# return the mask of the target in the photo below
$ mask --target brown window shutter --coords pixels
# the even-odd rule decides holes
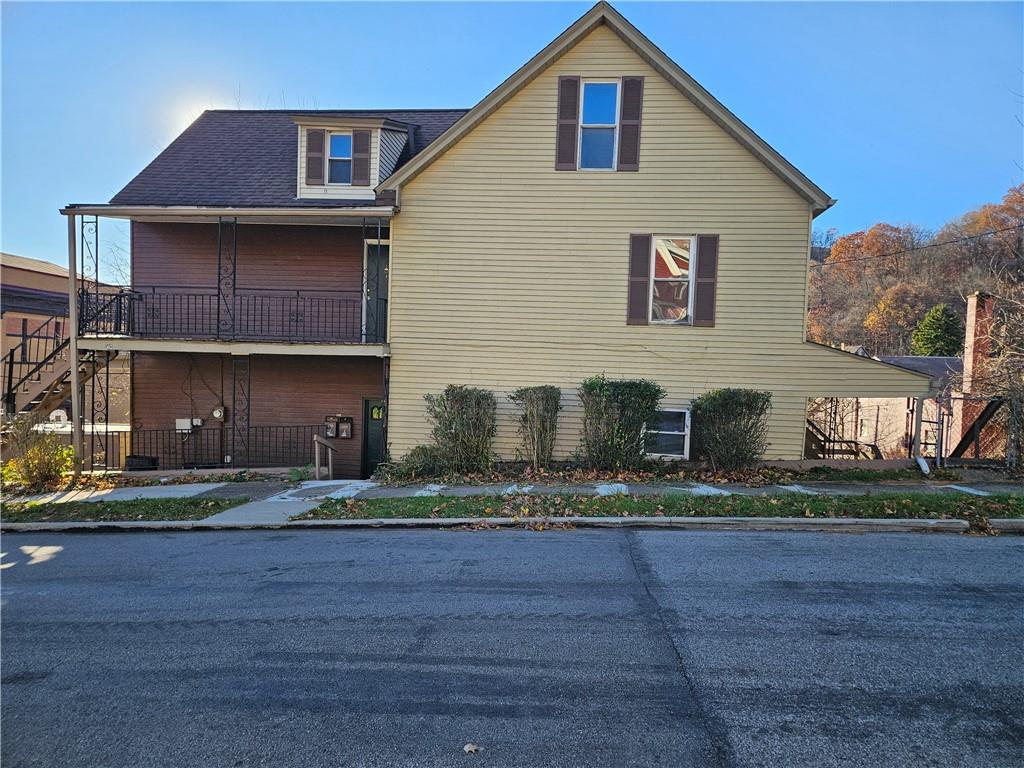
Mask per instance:
[[[352,154],[352,176],[351,185],[356,186],[370,186],[370,157],[371,135],[370,131],[353,131]]]
[[[321,129],[309,129],[306,133],[306,168],[305,177],[307,185],[323,185],[325,181],[324,173],[325,165],[325,146],[326,138],[325,131]]]
[[[557,116],[555,170],[575,171],[577,166],[577,147],[580,89],[580,78],[576,76],[560,76],[558,82],[558,93]]]
[[[719,235],[706,234],[697,236],[697,247],[696,270],[694,285],[694,309],[693,326],[700,327],[713,327],[715,323],[716,292],[719,240]]]
[[[619,149],[617,171],[639,171],[640,128],[642,112],[643,86],[644,82],[643,77],[622,77],[622,95],[620,109],[620,124]]]
[[[652,236],[648,234],[631,234],[630,238],[629,271],[627,302],[627,325],[649,325],[650,310],[649,308],[650,284],[651,248]]]

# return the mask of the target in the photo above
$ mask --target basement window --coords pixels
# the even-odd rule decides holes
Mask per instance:
[[[687,461],[689,453],[690,431],[690,412],[686,409],[665,409],[657,411],[645,429],[644,438],[645,454],[652,457]]]
[[[693,258],[696,252],[695,238],[691,236],[677,237],[652,237],[652,252],[650,319],[651,324],[690,324],[692,316],[692,302],[691,277],[694,265]]]
[[[617,81],[583,82],[580,124],[580,147],[579,168],[593,170],[614,170],[617,138],[619,85]]]
[[[329,139],[328,178],[328,184],[351,184],[352,176],[352,135],[348,133],[331,133]]]

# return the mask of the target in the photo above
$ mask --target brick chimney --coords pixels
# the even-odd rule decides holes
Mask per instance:
[[[993,298],[982,292],[975,292],[968,297],[967,302],[963,372],[963,391],[969,394],[973,391],[975,378],[983,376],[986,363],[991,353],[991,341],[989,335],[992,327],[993,311]]]

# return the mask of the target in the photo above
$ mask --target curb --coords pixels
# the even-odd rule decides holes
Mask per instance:
[[[185,521],[34,522],[0,524],[0,532],[14,533],[19,532],[129,532],[308,529],[386,529],[517,528],[526,525],[558,526],[567,525],[576,528],[629,528],[695,530],[786,531],[853,533],[939,532],[944,533],[965,533],[969,524],[963,520],[917,519],[817,518],[721,517],[556,517],[506,518],[420,518],[333,520],[303,520],[278,523]],[[991,527],[1002,533],[1024,535],[1024,519],[992,519]]]

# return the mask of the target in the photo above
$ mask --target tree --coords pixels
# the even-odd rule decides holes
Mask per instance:
[[[958,314],[944,304],[937,304],[928,311],[912,332],[910,350],[913,355],[926,356],[956,356],[962,352],[964,340],[964,326]]]

